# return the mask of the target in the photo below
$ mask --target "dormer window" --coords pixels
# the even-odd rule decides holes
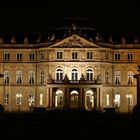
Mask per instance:
[[[92,52],[87,52],[87,59],[93,59],[93,55]]]
[[[72,52],[72,59],[78,59],[78,55],[77,52]]]
[[[57,54],[57,59],[62,59],[63,57],[63,52],[62,51],[58,51]]]

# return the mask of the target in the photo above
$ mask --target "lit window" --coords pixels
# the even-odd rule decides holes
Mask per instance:
[[[9,101],[9,94],[8,93],[4,93],[4,105],[8,105]]]
[[[4,74],[4,84],[9,84],[9,78],[10,80],[9,75],[9,71],[5,71]]]
[[[110,104],[109,94],[106,94],[106,105],[109,106]]]
[[[34,94],[30,93],[32,94],[29,94],[29,106],[33,106],[34,104]]]
[[[115,74],[115,84],[120,84],[121,78],[121,76],[120,71],[116,71]]]
[[[115,94],[114,104],[116,108],[120,107],[120,94]]]
[[[128,94],[126,95],[127,101],[128,106],[133,106],[132,94]]]
[[[21,84],[22,82],[22,71],[17,71],[16,74],[16,82],[17,84]]]
[[[129,85],[133,84],[133,73],[134,72],[130,71],[128,73],[128,83]]]
[[[39,101],[40,105],[43,105],[43,94],[40,94],[40,100]]]
[[[22,103],[22,94],[16,94],[16,105],[21,105]]]
[[[34,84],[35,82],[35,75],[34,71],[29,71],[29,84]]]

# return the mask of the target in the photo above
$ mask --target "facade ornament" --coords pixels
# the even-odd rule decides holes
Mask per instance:
[[[100,35],[98,34],[100,33],[97,33],[95,39],[95,41],[99,42],[103,40],[102,39]]]
[[[124,37],[122,37],[121,42],[122,44],[126,44],[126,38]]]
[[[24,44],[28,44],[29,42],[27,36],[24,38]]]
[[[53,33],[52,35],[48,37],[49,42],[50,41],[54,41],[55,39],[55,34]]]
[[[14,44],[16,43],[15,35],[13,35],[11,39],[11,43]]]
[[[0,44],[3,44],[4,42],[4,38],[2,37],[0,37]]]
[[[109,43],[113,44],[113,39],[111,35],[110,35],[109,39]]]
[[[138,38],[135,37],[134,40],[134,44],[138,44],[139,42]]]
[[[41,37],[42,39],[41,35],[39,35],[37,41],[36,39],[36,43],[40,43],[41,41]]]

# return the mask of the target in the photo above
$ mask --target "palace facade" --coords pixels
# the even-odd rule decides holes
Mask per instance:
[[[95,31],[88,28],[77,27],[75,23],[72,26],[64,29],[63,37],[57,39],[56,34],[51,35],[43,42],[41,36],[34,42],[32,42],[26,37],[24,38],[22,43],[18,43],[14,35],[9,42],[5,42],[4,38],[0,38],[0,73],[4,75],[0,79],[0,102],[4,107],[6,111],[29,111],[31,107],[44,107],[47,109],[81,109],[90,110],[97,109],[102,110],[105,108],[116,108],[116,111],[121,112],[131,112],[133,107],[136,103],[137,99],[136,94],[137,94],[136,81],[132,76],[137,73],[137,66],[140,60],[140,45],[137,39],[133,44],[129,44],[126,41],[124,37],[120,43],[114,43],[111,37],[107,43],[102,40],[98,33],[96,36],[87,37],[85,33],[92,32]]]

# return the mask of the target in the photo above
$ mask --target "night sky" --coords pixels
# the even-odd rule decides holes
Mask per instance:
[[[44,33],[49,31],[57,27],[65,25],[66,18],[75,17],[86,18],[91,25],[93,27],[101,32],[103,32],[120,35],[121,34],[140,35],[140,10],[138,2],[136,0],[125,2],[127,1],[117,1],[99,0],[93,1],[95,0],[87,1],[89,0],[84,1],[68,0],[63,1],[59,0],[43,1],[33,1],[35,2],[24,1],[16,0],[18,1],[7,2],[5,1],[0,3],[0,35],[7,34],[17,34],[30,33],[28,34]]]

